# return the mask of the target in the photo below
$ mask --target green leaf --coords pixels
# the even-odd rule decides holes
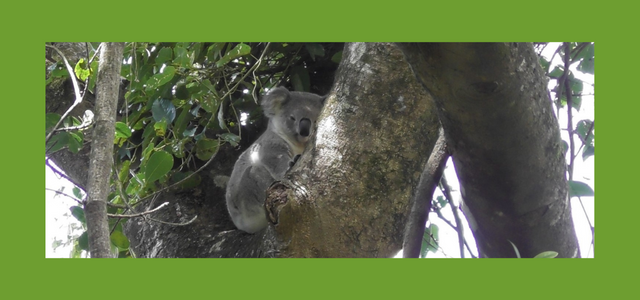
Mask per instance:
[[[220,103],[215,99],[217,98],[210,96],[212,95],[205,95],[207,96],[203,96],[200,102],[202,108],[206,111],[210,113],[214,113],[217,112]]]
[[[129,173],[131,162],[130,160],[127,160],[122,163],[122,166],[119,173],[117,174],[119,175],[118,179],[121,183],[125,183],[129,175]]]
[[[163,120],[154,123],[153,127],[156,134],[156,136],[163,137],[165,136],[167,127],[167,122],[164,118]]]
[[[241,139],[238,135],[231,133],[223,133],[225,134],[220,134],[221,139],[226,142],[230,143],[232,146],[236,147],[240,141]]]
[[[570,105],[578,111],[580,110],[582,101],[582,97],[580,96],[573,96],[572,99],[572,105]]]
[[[425,235],[422,240],[420,254],[420,258],[425,258],[427,255],[429,251],[428,246],[428,242],[427,242],[430,238]],[[425,233],[426,235],[426,230]]]
[[[248,54],[252,51],[250,46],[243,43],[239,43],[241,44],[236,45],[233,49],[226,53],[221,59],[216,62],[216,67],[220,67],[225,65],[231,61],[237,58]]]
[[[61,117],[62,116],[56,113],[47,113],[45,118],[46,132],[48,133],[57,123],[60,119]]]
[[[178,185],[180,189],[185,190],[191,189],[200,185],[202,179],[201,179],[200,175],[196,173],[196,174],[190,177],[186,180]],[[174,174],[171,179],[173,183],[176,183],[182,180],[187,177],[193,173],[195,173],[193,171],[189,171],[187,172],[179,172]]]
[[[85,231],[78,237],[77,241],[78,243],[78,247],[82,250],[89,251],[88,239],[88,235],[87,231]]]
[[[158,54],[155,60],[155,64],[158,66],[162,66],[165,62],[170,61],[172,58],[172,49],[168,47],[163,47],[158,53]]]
[[[176,85],[174,95],[177,99],[183,100],[187,100],[190,98],[190,94],[189,91],[184,83],[180,83]]]
[[[439,208],[445,208],[448,203],[446,199],[443,196],[439,196],[436,198]]]
[[[192,139],[186,138],[185,139],[179,140],[171,140],[170,147],[170,149],[173,155],[177,158],[182,158],[184,157],[184,153],[185,151],[184,146],[187,142],[191,140]]]
[[[82,200],[84,197],[80,189],[76,186],[74,186],[72,190],[73,194],[77,199]]]
[[[197,128],[198,127],[194,126],[193,127],[189,129],[185,129],[183,132],[183,136],[186,137],[193,137]]]
[[[324,49],[322,45],[318,43],[306,43],[305,46],[313,61],[314,60],[315,62],[315,57],[317,56],[324,57],[325,53]]]
[[[116,122],[116,129],[115,134],[116,132],[116,138],[122,138],[127,139],[131,137],[132,133],[131,129],[128,127],[126,123],[120,122]]]
[[[167,83],[173,79],[175,72],[176,71],[174,67],[170,66],[166,66],[163,70],[162,73],[159,73],[154,75],[146,81],[146,85],[145,90],[148,91],[152,91]]]
[[[205,79],[200,83],[207,89],[203,89],[207,94],[210,93],[217,97],[218,99],[218,95],[215,87],[211,82],[209,79]]]
[[[174,63],[178,64],[181,67],[185,68],[189,68],[191,65],[191,60],[188,52],[184,47],[180,46],[176,46],[174,49],[175,56]]]
[[[219,58],[222,57],[222,53],[221,53],[224,48],[226,44],[227,43],[214,43],[214,44],[208,47],[206,57],[207,55],[207,60],[211,61],[211,62],[215,61]]]
[[[545,251],[541,253],[540,253],[533,258],[554,258],[558,256],[558,252],[552,251]]]
[[[89,80],[89,91],[94,92],[95,90],[95,86],[97,79],[98,61],[93,61],[91,64],[91,70],[90,68],[91,74]]]
[[[332,56],[331,60],[336,63],[339,64],[341,62],[342,58],[342,51],[340,51],[336,53]]]
[[[423,236],[420,257],[422,258],[426,257],[428,252],[433,252],[433,253],[437,252],[438,248],[438,242],[439,238],[438,235],[439,229],[437,225],[433,224],[426,228]]]
[[[428,246],[430,252],[437,252],[438,248],[439,238],[439,228],[436,224],[432,224],[429,226],[430,238],[431,236],[431,241]]]
[[[74,72],[77,78],[84,82],[88,78],[91,73],[89,69],[87,67],[87,63],[85,59],[80,59],[76,64],[74,68]]]
[[[550,62],[545,59],[544,57],[540,56],[539,59],[540,64],[545,71],[547,71],[550,67]]]
[[[153,104],[151,109],[153,118],[157,122],[161,122],[159,121],[165,120],[169,123],[173,122],[176,114],[176,109],[174,105],[170,100],[164,99],[157,99]]]
[[[221,129],[227,129],[227,127],[224,116],[224,110],[222,109],[218,109],[217,116],[218,124]]]
[[[69,208],[73,217],[74,216],[84,227],[86,224],[86,220],[84,211],[82,207],[78,206],[73,206]]]
[[[69,132],[63,131],[53,135],[47,144],[47,148],[49,153],[55,152],[67,146],[72,138]]]
[[[582,156],[583,160],[583,161],[592,156],[595,154],[595,147],[591,145],[587,145],[587,146],[583,148]]]
[[[302,66],[296,66],[291,69],[291,79],[294,90],[299,91],[310,91],[310,80],[309,75],[307,69]]]
[[[194,43],[190,46],[191,53],[192,51],[191,60],[191,65],[195,61],[201,62],[204,57],[205,53],[202,51],[204,46],[204,43],[198,42]]]
[[[144,140],[143,141],[143,147],[144,149],[141,157],[142,161],[146,161],[149,157],[153,151],[155,147],[155,143],[152,141],[154,141],[152,137],[155,137],[155,131],[152,126],[148,126],[144,131],[143,136]]]
[[[174,130],[178,137],[184,137],[184,132],[187,126],[194,116],[190,113],[190,110],[192,106],[191,104],[185,104],[181,109],[180,113],[173,126]]]
[[[571,77],[570,80],[570,84],[572,92],[572,95],[579,95],[582,93],[583,89],[583,83],[582,81],[577,79],[578,78]],[[579,111],[581,104],[581,96],[573,96],[572,99],[572,107]]]
[[[593,135],[593,130],[590,130],[593,123],[593,121],[586,119],[578,122],[576,128],[576,132],[581,141],[586,145],[593,145],[594,136]],[[586,135],[589,134],[588,136]]]
[[[201,160],[205,161],[209,160],[212,156],[216,154],[219,148],[219,144],[218,140],[215,140],[206,138],[202,138],[196,142],[196,157]]]
[[[126,189],[126,193],[130,196],[138,194],[141,190],[144,179],[144,174],[142,173],[138,173],[130,180],[128,185]]]
[[[594,192],[590,186],[585,183],[578,181],[568,181],[569,189],[569,196],[572,197],[593,196],[594,196]]]
[[[128,249],[130,244],[128,238],[120,231],[115,231],[111,234],[110,238],[111,242],[119,249],[124,250]]]
[[[70,137],[68,144],[68,148],[70,152],[74,153],[74,154],[79,152],[79,151],[82,147],[83,140],[83,136],[81,132],[71,132],[69,133]]]
[[[64,126],[65,127],[78,126],[81,124],[81,121],[77,118],[73,116],[70,116],[66,118],[62,123]]]
[[[159,179],[168,173],[171,169],[173,165],[173,156],[165,151],[158,151],[152,154],[143,171],[145,175],[146,183],[149,184]]]
[[[61,63],[56,63],[49,67],[51,77],[68,77],[69,75],[67,70],[66,67],[63,62],[59,62]]]
[[[588,46],[585,50],[583,50],[584,53],[583,58],[579,65],[578,64],[577,70],[585,73],[594,74],[594,45],[592,42],[592,44]]]
[[[549,73],[549,77],[552,78],[558,79],[564,73],[564,69],[561,67],[557,66]]]

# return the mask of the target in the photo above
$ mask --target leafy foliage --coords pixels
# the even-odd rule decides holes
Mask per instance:
[[[126,45],[121,75],[125,80],[126,91],[118,104],[119,115],[115,130],[115,168],[118,176],[111,181],[115,192],[109,195],[109,213],[116,215],[129,212],[124,203],[131,205],[147,200],[151,195],[175,183],[181,189],[193,188],[199,184],[198,168],[214,158],[221,147],[227,143],[236,148],[242,140],[242,125],[260,126],[262,117],[258,99],[259,95],[276,86],[285,86],[294,90],[327,93],[339,61],[342,43],[187,43],[130,43]],[[75,128],[85,121],[72,117],[66,118],[59,128],[53,128],[62,116],[58,114],[46,114],[46,133],[56,130],[47,144],[47,154],[64,149],[76,153],[84,147],[84,128]],[[97,74],[97,61],[93,60],[98,44],[87,44],[90,53],[75,64],[73,77],[89,86],[89,92],[93,91]],[[110,218],[112,249],[122,257],[127,257],[128,241],[122,233],[122,223]],[[49,66],[46,84],[51,84],[57,78],[61,79],[70,78],[64,63],[60,61]],[[82,206],[73,206],[72,213],[84,224]],[[87,250],[84,233],[78,240],[76,250]],[[322,87],[320,77],[330,80]]]

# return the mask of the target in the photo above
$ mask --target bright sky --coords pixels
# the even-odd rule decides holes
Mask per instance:
[[[46,189],[46,201],[45,258],[68,258],[72,248],[70,242],[72,237],[78,237],[82,232],[81,225],[70,213],[69,207],[77,204],[72,200]],[[572,210],[574,223],[580,246],[582,257],[594,257],[594,251],[591,245],[592,237],[590,227],[587,221],[587,217],[594,226],[594,197],[583,197],[582,202],[584,211],[577,198],[572,199]],[[439,227],[440,246],[441,250],[436,253],[429,253],[427,257],[459,257],[457,232],[437,217],[436,213],[431,213],[428,219]],[[585,182],[595,190],[594,171],[594,156],[583,162],[580,155],[575,161],[574,180]],[[61,179],[46,166],[46,188],[57,190],[63,189],[66,194],[73,195],[72,191],[73,185],[65,179]],[[583,101],[580,112],[573,111],[574,128],[578,121],[585,119],[594,120],[594,96],[582,96]],[[450,159],[445,170],[445,175],[453,190],[454,203],[459,206],[459,184],[452,164]],[[584,74],[573,69],[575,76],[588,84],[584,84],[583,94],[593,94],[594,75]],[[567,120],[566,109],[561,109],[559,121],[563,130],[561,132],[563,139],[568,140],[566,129]],[[475,243],[465,219],[461,213],[462,220],[465,226],[464,233],[471,249],[475,251]],[[559,43],[552,43],[543,51],[543,56],[550,58]],[[453,222],[453,215],[448,205],[442,212],[445,217]],[[561,64],[560,56],[556,55],[552,65]],[[57,239],[62,245],[54,249],[53,244]],[[580,146],[580,139],[575,139],[576,149]],[[549,82],[550,88],[555,86],[555,81]],[[442,194],[437,189],[435,197]],[[467,251],[464,257],[470,257]],[[398,258],[402,256],[400,251]]]

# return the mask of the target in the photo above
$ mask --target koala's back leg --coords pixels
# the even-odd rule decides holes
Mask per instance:
[[[262,176],[270,176],[267,174],[260,174],[267,172],[262,168],[254,166],[248,166],[240,176],[240,179],[234,182],[243,184],[242,186],[238,185],[229,186],[227,194],[227,204],[230,215],[233,222],[237,228],[250,233],[255,233],[268,225],[266,217],[266,212],[264,208],[265,189],[264,184],[258,179]]]

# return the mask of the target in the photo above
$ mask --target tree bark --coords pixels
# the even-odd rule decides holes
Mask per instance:
[[[553,113],[552,104],[547,95],[547,83],[531,44],[523,43],[435,43],[431,44],[399,44],[416,77],[433,96],[461,185],[461,192],[467,216],[483,257],[516,257],[512,242],[523,257],[532,257],[544,251],[557,251],[560,257],[579,257],[579,251],[567,195],[566,168],[557,121]]]
[[[113,162],[113,153],[115,130],[116,109],[118,97],[118,89],[120,82],[120,72],[123,55],[124,43],[105,43],[100,54],[99,68],[97,76],[96,108],[95,125],[90,157],[88,185],[88,195],[84,210],[86,218],[90,253],[92,258],[102,258],[113,257],[110,251],[111,247],[107,216],[107,198],[110,190],[109,183]]]

